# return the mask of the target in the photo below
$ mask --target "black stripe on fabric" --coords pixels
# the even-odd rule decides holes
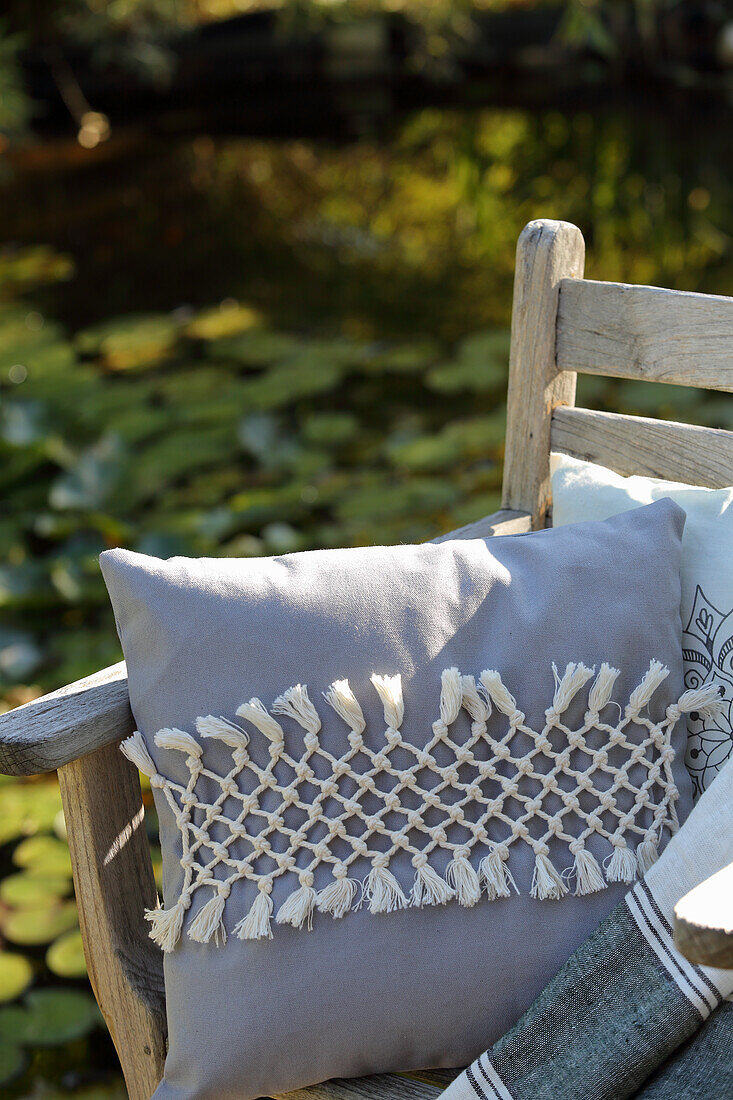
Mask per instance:
[[[467,1079],[479,1098],[482,1100],[489,1100],[489,1098],[483,1091],[472,1071],[473,1067],[469,1065],[465,1071]]]
[[[639,888],[643,890],[659,920],[667,930],[673,939],[673,930],[665,916],[659,907],[647,883],[642,879],[639,883]],[[700,967],[694,964],[690,963],[691,968],[713,995],[716,1001],[716,1007],[723,1003],[724,999],[720,992],[712,981],[708,977]]]
[[[486,1057],[488,1061],[488,1052],[486,1052],[477,1060],[477,1064],[487,1083],[488,1083],[492,1093],[492,1096],[496,1097],[498,1095],[494,1086],[491,1080],[483,1066],[481,1061],[481,1057]]]
[[[673,966],[675,971],[697,998],[702,999],[702,995],[698,989],[693,985],[689,978],[680,967],[676,959],[665,942],[651,923],[638,899],[636,903],[638,907],[639,913],[647,929],[657,942],[670,962]],[[700,1019],[704,1022],[707,1017],[703,1015],[699,1008],[690,1001],[690,1006]],[[634,888],[634,892],[638,889]]]

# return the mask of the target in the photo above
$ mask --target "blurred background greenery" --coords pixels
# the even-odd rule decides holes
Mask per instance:
[[[553,4],[395,0],[266,4],[221,0],[14,0],[0,28],[0,494],[0,706],[8,708],[119,659],[118,644],[96,557],[117,543],[155,554],[259,555],[346,544],[422,540],[499,506],[511,287],[516,237],[527,220],[539,216],[574,220],[587,235],[589,276],[733,294],[732,33],[720,2],[576,0]],[[122,1098],[119,1070],[86,982],[56,778],[0,779],[0,1087],[9,1098]],[[585,378],[579,400],[596,407],[733,427],[731,402],[704,392]]]

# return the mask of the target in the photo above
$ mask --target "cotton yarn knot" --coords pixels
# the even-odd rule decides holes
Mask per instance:
[[[197,898],[186,933],[200,943],[224,943],[227,935],[223,917],[234,883],[241,882],[248,909],[230,933],[242,939],[270,939],[274,924],[309,930],[316,912],[338,919],[363,902],[375,914],[454,901],[466,907],[519,892],[510,869],[513,846],[528,845],[535,861],[530,894],[541,900],[558,900],[572,888],[576,894],[592,893],[610,882],[630,881],[654,862],[663,835],[677,830],[671,730],[682,713],[721,705],[709,685],[688,691],[676,702],[665,699],[664,719],[648,718],[646,709],[668,673],[654,660],[624,707],[616,702],[609,723],[599,723],[620,672],[604,663],[599,671],[571,662],[562,672],[553,666],[554,693],[541,728],[532,728],[498,671],[485,671],[476,679],[450,667],[441,673],[437,716],[432,725],[403,727],[406,712],[400,675],[372,675],[371,682],[383,709],[384,724],[368,722],[347,680],[335,681],[322,695],[332,714],[322,736],[322,718],[302,683],[288,689],[268,709],[256,698],[236,709],[242,725],[210,715],[195,720],[199,736],[230,751],[234,767],[204,761],[204,747],[187,731],[164,728],[153,737],[157,748],[183,754],[188,781],[169,779],[156,765],[140,732],[123,742],[122,751],[147,776],[169,806],[180,836],[181,891],[170,907],[148,912],[152,938],[166,951],[174,949],[196,893]],[[570,704],[591,680],[583,722],[568,719]],[[410,860],[415,878],[409,894],[394,873]],[[592,838],[611,852],[601,867],[586,843]],[[564,847],[574,862],[561,873],[552,861]],[[274,913],[273,883],[287,875],[276,895],[282,901]],[[318,867],[328,874],[326,882],[315,891]],[[644,780],[634,778],[633,766],[643,763]],[[266,740],[253,738],[244,725],[253,726]]]

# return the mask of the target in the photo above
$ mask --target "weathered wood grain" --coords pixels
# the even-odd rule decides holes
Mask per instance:
[[[134,730],[134,722],[130,711],[125,663],[121,662],[61,689],[25,704],[0,716],[0,772],[12,775],[28,775],[51,771],[97,749],[123,738]]]
[[[552,449],[608,467],[625,476],[637,474],[712,488],[722,488],[733,484],[733,432],[673,422],[574,408],[559,408],[553,413],[551,433]]]
[[[531,529],[531,517],[530,513],[509,509],[502,509],[479,520],[447,533],[436,538],[432,541],[439,543],[451,540],[482,538],[499,535],[506,535],[523,533]]]
[[[376,1076],[350,1079],[336,1079],[308,1088],[284,1094],[276,1094],[273,1100],[433,1100],[441,1094],[442,1088],[406,1076],[394,1074],[374,1075]]]
[[[733,392],[733,298],[674,291],[661,288],[581,280],[564,279],[560,287],[557,330],[557,364],[561,370],[671,383]]]
[[[695,964],[727,969],[733,969],[733,863],[701,883],[681,899],[675,908],[675,920],[674,937],[676,945],[683,955]]]
[[[156,892],[146,831],[138,772],[122,757],[116,741],[60,768],[58,774],[67,829],[84,950],[91,984],[115,1045],[121,1063],[130,1100],[148,1100],[162,1077],[166,1046],[166,1025],[162,955],[149,938],[143,910],[156,905]]]
[[[503,498],[503,507],[531,513],[533,528],[544,527],[550,496],[549,462],[551,414],[557,406],[574,404],[576,377],[571,371],[558,371],[556,359],[556,326],[560,281],[582,277],[585,251],[583,237],[578,228],[565,222],[537,221],[528,224],[520,236],[517,249],[512,320]]]

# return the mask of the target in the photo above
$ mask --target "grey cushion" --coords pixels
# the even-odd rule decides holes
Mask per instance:
[[[206,805],[222,792],[215,777],[232,772],[233,744],[200,738],[196,718],[212,715],[245,728],[250,742],[243,755],[265,768],[271,742],[236,710],[254,696],[269,708],[292,685],[307,684],[321,723],[317,741],[337,759],[347,753],[349,728],[321,694],[346,677],[365,717],[364,744],[376,753],[386,746],[385,706],[369,677],[401,674],[404,703],[399,739],[419,751],[431,742],[447,669],[476,677],[494,669],[540,738],[556,688],[552,664],[562,679],[569,664],[620,669],[611,698],[587,739],[600,752],[654,659],[670,670],[640,714],[624,728],[629,744],[642,744],[683,692],[680,611],[680,545],[685,513],[668,500],[611,519],[525,535],[424,545],[320,551],[259,560],[160,560],[120,549],[100,558],[126,657],[133,713],[155,767],[155,798],[160,818],[166,910],[177,904],[183,881],[180,835],[162,781],[186,785],[191,775],[185,752],[156,745],[155,732],[174,727],[192,736],[206,768],[195,790]],[[216,891],[216,881],[195,891],[176,946],[164,958],[171,1049],[156,1100],[249,1100],[333,1077],[468,1063],[512,1025],[563,963],[628,889],[621,881],[589,894],[573,894],[584,875],[563,877],[567,891],[558,901],[531,897],[533,873],[541,895],[554,889],[537,881],[534,850],[523,839],[511,844],[505,866],[521,892],[467,906],[459,901],[371,913],[369,896],[341,919],[315,911],[312,931],[274,922],[298,882],[293,871],[274,877],[272,938],[240,939],[236,934],[259,892],[247,877],[232,884],[222,915],[226,945],[192,940],[190,926]],[[597,803],[613,779],[601,766],[578,803],[612,830],[642,785],[656,756],[651,750],[623,773],[616,816]],[[567,742],[565,730],[582,728],[594,680],[589,679],[549,726],[553,757],[534,754],[534,771],[547,774]],[[469,858],[473,871],[537,794],[538,781],[520,780],[523,801],[508,797],[500,805],[510,824],[492,819]],[[512,707],[489,677],[495,693],[486,733],[474,747],[475,758],[491,762],[510,724]],[[654,807],[662,796],[664,765],[661,780],[633,819],[641,831],[626,833],[629,855],[654,828]],[[631,875],[604,836],[593,834],[586,847],[611,878]],[[676,813],[682,821],[691,806],[690,780],[678,755],[669,774],[677,789]],[[388,867],[407,897],[416,873],[410,850],[398,850]],[[291,716],[279,714],[288,751],[297,762],[309,737]],[[389,848],[388,838],[378,834],[348,870],[353,879],[365,879],[375,853]],[[541,807],[552,820],[577,781],[562,773]],[[533,749],[532,738],[520,732],[511,744],[512,759],[497,764],[499,776],[515,776],[517,758]],[[547,854],[558,873],[574,864],[568,841],[552,835]],[[452,743],[461,745],[471,738],[471,718],[445,714]],[[443,885],[451,853],[438,844],[427,860]],[[322,892],[334,880],[332,863],[315,866],[313,888]],[[207,859],[227,838],[227,825],[220,819],[211,826]],[[390,758],[393,769],[408,769],[417,757],[399,745]],[[619,744],[608,752],[609,768],[628,764],[629,751]],[[227,851],[246,863],[251,842],[239,837]],[[436,768],[456,762],[447,742],[435,750]],[[591,759],[577,748],[565,760],[579,773]],[[343,807],[336,797],[322,801],[322,818],[333,818]],[[440,785],[434,769],[418,774],[424,791]],[[584,823],[571,812],[561,819],[572,838]],[[283,787],[292,780],[292,770],[280,761],[274,771]],[[449,784],[438,800],[450,806],[463,796]],[[683,720],[673,727],[672,748],[684,749]],[[530,839],[543,832],[547,821],[536,815],[529,823]],[[466,800],[465,820],[479,821],[481,806]],[[220,817],[235,816],[242,802],[229,797]],[[326,778],[326,760],[311,758],[318,782]],[[446,820],[436,808],[425,812],[426,827]],[[244,771],[233,782],[249,793],[254,784]],[[394,810],[383,819],[397,829],[406,819]],[[501,794],[501,780],[489,780],[483,795]],[[477,772],[463,763],[459,780],[470,783]],[[373,815],[381,797],[374,792],[363,799]],[[378,776],[376,790],[390,791],[394,779]],[[445,835],[462,841],[461,826],[448,824]],[[663,845],[670,828],[659,826],[655,838]],[[369,766],[357,756],[350,765],[356,772]],[[272,847],[282,855],[287,844],[276,836]],[[218,882],[226,872],[222,862],[210,877]],[[347,832],[364,824],[355,816]]]

